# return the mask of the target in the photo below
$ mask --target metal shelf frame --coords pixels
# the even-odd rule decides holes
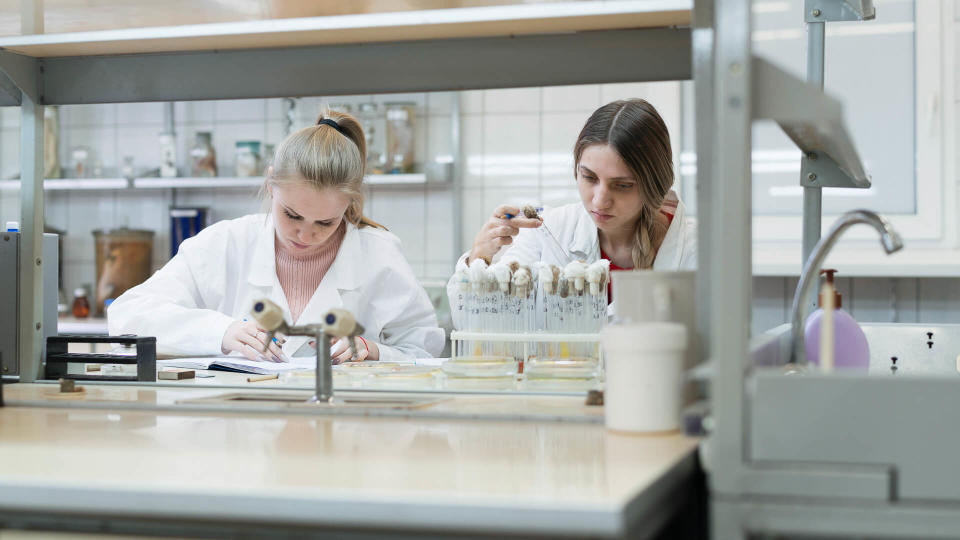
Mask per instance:
[[[48,57],[19,54],[10,50],[32,40],[50,44],[57,36],[39,36],[43,26],[23,29],[25,34],[37,33],[37,38],[0,38],[0,105],[21,105],[22,146],[21,225],[24,237],[21,260],[37,260],[37,265],[22,265],[20,306],[21,380],[30,382],[40,376],[40,331],[34,322],[41,320],[40,243],[43,219],[42,126],[44,105],[67,104],[287,97],[291,95],[329,95],[459,90],[471,89],[689,79],[691,75],[690,29],[685,27],[626,28],[524,35],[509,24],[501,35],[459,38],[445,36],[440,22],[430,28],[445,38],[368,43],[324,44],[308,46]],[[598,4],[598,9],[645,13],[655,9],[675,11],[690,10],[689,0],[650,2],[639,1]],[[555,7],[521,6],[520,23],[535,19],[539,10],[553,18]],[[115,34],[92,32],[84,37],[90,42],[106,41]],[[327,17],[305,22],[322,29]],[[64,33],[62,42],[72,43],[77,37]],[[460,174],[461,161],[454,164],[455,176]],[[559,6],[564,11],[578,6]],[[383,20],[382,13],[370,19]],[[251,37],[251,48],[259,41]],[[492,11],[477,12],[486,17]]]
[[[0,51],[0,102],[22,106],[23,218],[24,236],[22,260],[33,260],[40,250],[43,203],[41,175],[43,104],[279,97],[290,95],[330,95],[366,92],[401,92],[690,79],[695,80],[699,226],[698,317],[700,348],[717,367],[710,391],[715,429],[708,440],[713,537],[726,539],[745,538],[748,532],[805,530],[818,531],[818,520],[797,518],[832,500],[832,523],[846,518],[843,530],[884,531],[874,528],[857,528],[858,510],[853,506],[867,501],[876,506],[859,509],[860,514],[874,516],[889,507],[889,474],[875,467],[809,466],[754,462],[749,455],[750,314],[751,296],[751,123],[759,115],[777,118],[789,112],[771,91],[779,86],[804,98],[811,111],[825,117],[835,112],[839,104],[753,57],[751,43],[751,0],[695,0],[691,27],[617,29],[524,35],[511,32],[496,36],[286,48],[42,58]],[[24,265],[20,323],[23,360],[33,369],[21,370],[22,381],[36,378],[40,365],[39,331],[33,326],[40,318],[39,266]],[[850,142],[845,130],[828,130],[842,146]],[[942,519],[943,527],[956,526],[958,513]],[[636,11],[649,9],[649,1],[635,1]],[[831,159],[842,165],[842,151]]]

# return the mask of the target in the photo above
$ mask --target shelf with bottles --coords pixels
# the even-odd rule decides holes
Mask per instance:
[[[118,190],[136,189],[141,190],[174,189],[250,188],[258,187],[264,183],[264,176],[252,177],[148,177],[128,179],[124,178],[66,178],[45,180],[44,189],[48,191]],[[368,175],[365,179],[365,183],[371,186],[397,186],[430,184],[435,185],[444,183],[439,181],[428,181],[427,173],[411,173],[409,174],[384,174]],[[0,184],[0,191],[16,191],[20,189],[20,180],[2,180]]]

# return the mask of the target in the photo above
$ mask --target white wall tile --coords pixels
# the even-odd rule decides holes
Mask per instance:
[[[513,115],[486,115],[484,127],[484,184],[488,186],[510,186],[528,188],[539,186],[540,138],[540,119],[538,114]]]
[[[474,239],[480,228],[492,214],[495,207],[488,207],[484,199],[484,188],[480,187],[465,187],[462,192],[462,231],[461,244],[465,251],[470,249],[473,243]]]
[[[267,108],[266,101],[262,99],[248,99],[244,100],[218,100],[214,102],[214,119],[216,123],[235,122],[249,122],[258,121],[263,122],[266,118],[266,112]]]
[[[0,107],[0,128],[19,128],[21,115],[22,113],[20,107],[12,106],[10,107]]]
[[[541,146],[541,184],[545,191],[552,186],[570,187],[574,183],[573,160],[573,147],[586,119],[586,115],[579,113],[544,113],[542,117],[541,130],[542,141]]]
[[[515,113],[526,114],[537,113],[541,106],[541,88],[519,88],[515,89],[484,90],[484,113],[488,114],[505,113]]]
[[[212,124],[215,119],[215,113],[216,101],[186,101],[175,103],[174,119],[175,125],[188,124]]]
[[[266,108],[266,119],[269,121],[282,121],[285,117],[286,106],[285,102],[287,98],[270,98],[265,100]]]
[[[651,85],[658,83],[613,83],[611,84],[605,84],[601,85],[601,96],[600,105],[606,104],[616,100],[635,98],[642,98],[646,99],[651,90]]]
[[[462,166],[463,176],[463,185],[468,186],[482,186],[484,181],[483,171],[484,157],[484,148],[485,116],[472,114],[464,115],[461,121],[461,141],[463,158],[465,162]]]
[[[457,92],[432,92],[426,94],[426,102],[425,109],[427,115],[449,115],[452,111],[454,100],[458,99]]]
[[[19,174],[20,170],[20,132],[19,128],[5,128],[0,131],[0,179],[7,179]]]
[[[450,116],[430,116],[425,119],[427,123],[424,135],[427,139],[427,147],[426,160],[432,160],[441,155],[452,155],[453,150],[452,145],[452,120]]]
[[[64,191],[45,191],[44,211],[45,223],[50,226],[63,230],[68,230],[69,193]]]
[[[554,207],[581,202],[577,188],[574,182],[571,179],[569,187],[562,187],[558,185],[546,187],[541,191],[540,197],[542,204],[546,207]]]
[[[6,221],[20,221],[20,206],[19,191],[2,191],[0,194],[0,224],[5,224]]]
[[[591,85],[544,87],[542,96],[543,102],[542,109],[545,113],[550,112],[582,112],[584,119],[600,105],[600,85],[591,84]]]
[[[426,195],[426,207],[427,217],[424,223],[426,244],[425,259],[429,261],[448,261],[456,258],[453,248],[454,232],[452,225],[454,220],[452,199],[453,191],[446,188],[428,188]]]
[[[258,197],[257,189],[248,189],[224,188],[213,192],[213,202],[208,219],[208,223],[221,220],[238,218],[245,215],[259,213],[261,209],[261,201]]]
[[[426,211],[424,191],[417,189],[398,189],[390,191],[389,196],[375,196],[371,202],[371,218],[387,227],[394,234],[400,238],[405,256],[408,260],[422,262],[425,258],[426,250],[424,232]]]
[[[117,122],[117,104],[87,104],[85,105],[68,105],[59,107],[60,122],[61,126],[100,126],[114,124]]]
[[[484,90],[469,90],[465,91],[459,92],[460,105],[461,109],[461,114],[482,114],[484,111]]]
[[[167,103],[161,102],[153,102],[149,103],[121,103],[116,105],[116,123],[122,125],[142,125],[146,124],[163,126],[164,117],[164,109]]]
[[[175,201],[177,206],[204,206],[213,208],[215,205],[215,195],[216,191],[213,189],[188,189],[184,190],[178,190]],[[224,218],[217,216],[214,210],[210,224]]]
[[[424,279],[435,280],[447,280],[453,274],[456,261],[455,259],[450,261],[436,262],[429,261],[425,262],[422,276]]]
[[[753,300],[751,314],[751,335],[756,335],[785,322],[787,318],[785,296],[786,279],[782,277],[753,277]]]

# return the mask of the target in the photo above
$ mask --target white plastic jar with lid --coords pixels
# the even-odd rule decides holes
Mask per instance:
[[[604,351],[606,378],[604,401],[605,424],[608,429],[625,432],[660,432],[680,429],[681,419],[683,372],[684,359],[687,343],[687,329],[683,324],[668,322],[644,322],[607,325],[601,332],[601,341]]]

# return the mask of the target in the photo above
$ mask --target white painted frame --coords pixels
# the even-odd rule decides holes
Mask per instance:
[[[953,250],[958,249],[956,209],[960,208],[955,181],[953,153],[956,125],[954,113],[955,106],[954,23],[954,2],[947,0],[918,0],[915,5],[916,67],[916,102],[915,121],[917,212],[912,214],[886,214],[909,246]],[[753,220],[754,249],[767,252],[763,258],[767,263],[780,258],[768,252],[774,250],[784,253],[782,263],[800,265],[799,257],[803,217],[797,216],[755,216]],[[875,241],[874,234],[865,228],[852,228],[840,245],[853,246],[864,245],[864,240]],[[821,224],[825,231],[835,220],[837,215],[825,215]]]

